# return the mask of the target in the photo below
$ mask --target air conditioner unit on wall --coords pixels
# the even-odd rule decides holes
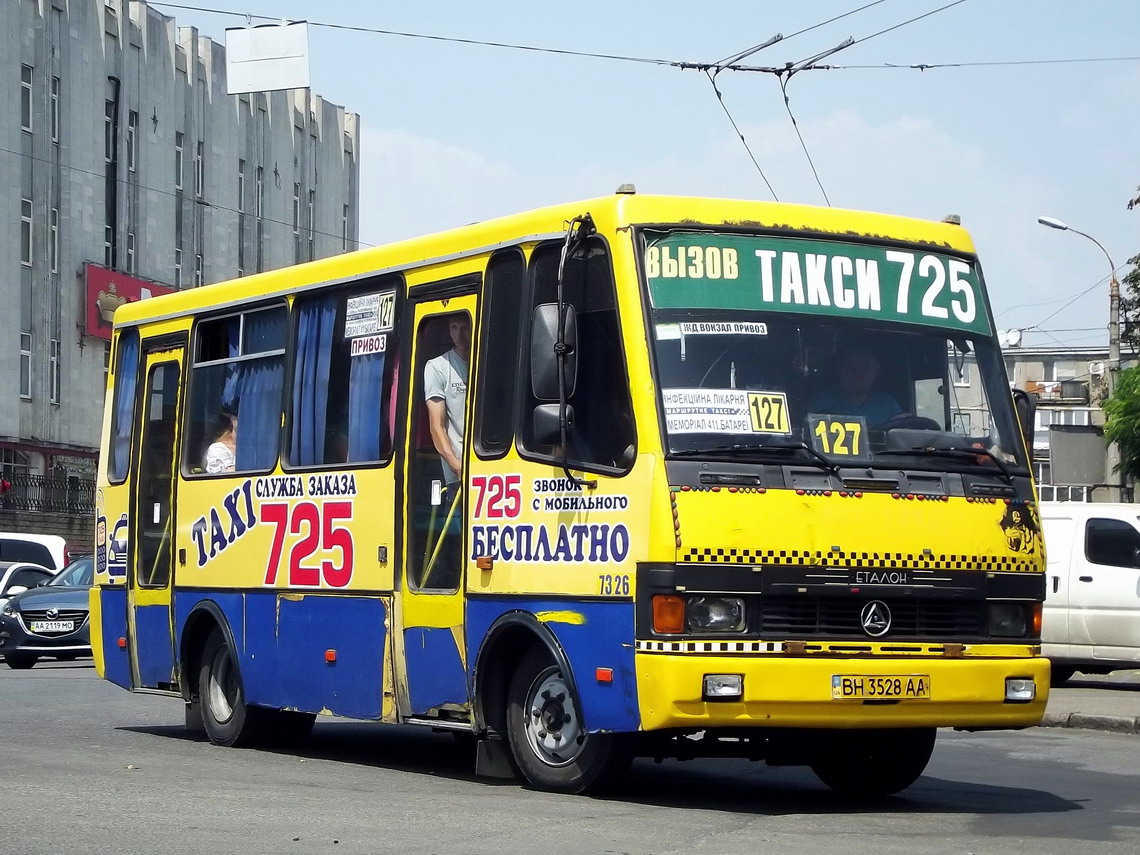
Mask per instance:
[[[1105,370],[1105,363],[1102,361],[1091,361],[1089,364],[1089,373],[1093,376],[1099,376],[1104,374]]]

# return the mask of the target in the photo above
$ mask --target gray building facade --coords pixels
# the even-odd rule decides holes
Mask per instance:
[[[136,0],[0,0],[0,275],[0,400],[0,472],[12,485],[6,508],[35,509],[39,479],[87,480],[93,476],[103,410],[109,327],[97,319],[122,301],[241,276],[357,248],[359,116],[302,89],[227,96],[224,47]],[[16,501],[25,486],[28,501]]]

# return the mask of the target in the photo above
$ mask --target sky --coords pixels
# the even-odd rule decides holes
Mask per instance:
[[[378,0],[192,0],[193,9],[151,2],[160,11],[222,43],[227,27],[245,26],[245,14],[308,22],[312,90],[361,116],[361,243],[374,245],[550,204],[607,195],[626,182],[645,193],[773,200],[876,211],[935,219],[957,213],[977,246],[998,329],[1022,329],[1022,345],[1106,346],[1110,271],[1122,278],[1140,247],[1140,209],[1126,210],[1140,183],[1140,4],[1133,0],[704,0],[620,0],[585,4],[508,0],[389,2]],[[648,59],[714,64],[779,35],[785,39],[744,60],[747,65],[778,67],[808,59],[853,37],[855,44],[821,61],[835,69],[799,72],[786,83],[792,121],[775,74],[725,70],[716,77],[724,107],[705,73],[663,65],[444,41],[456,39]],[[1109,258],[1090,239],[1037,224],[1041,214],[1058,219],[1100,241]],[[329,24],[441,37],[433,40],[317,26]],[[747,151],[724,108],[748,143]]]

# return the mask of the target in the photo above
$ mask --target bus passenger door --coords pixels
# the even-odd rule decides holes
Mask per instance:
[[[141,410],[141,424],[135,435],[134,501],[130,527],[130,552],[127,577],[127,621],[133,686],[170,689],[174,686],[174,656],[172,603],[174,506],[177,480],[176,467],[177,421],[183,346],[166,346],[148,349],[145,359],[145,381]]]
[[[464,461],[469,441],[463,427],[467,422],[467,379],[476,303],[474,294],[415,304],[413,311],[412,374],[407,382],[409,430],[405,451],[405,510],[402,571],[398,611],[401,631],[395,633],[399,711],[402,718],[438,718],[465,722],[469,720],[464,634],[464,558],[465,506],[462,488],[466,468],[461,462],[458,475],[437,449],[437,443],[448,441],[452,460]],[[434,409],[437,435],[433,442],[432,417]]]

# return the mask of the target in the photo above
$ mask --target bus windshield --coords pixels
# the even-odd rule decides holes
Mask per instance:
[[[943,470],[977,469],[1008,477],[1011,466],[1024,467],[1024,455],[998,349],[992,340],[973,264],[938,254],[865,245],[711,233],[671,232],[650,236],[644,262],[650,297],[655,369],[668,450],[675,455],[795,455],[830,465],[880,465]]]

